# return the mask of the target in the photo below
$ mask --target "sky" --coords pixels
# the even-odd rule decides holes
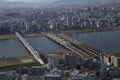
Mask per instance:
[[[56,1],[60,1],[58,0],[0,0],[0,9],[7,8],[14,8],[27,7],[41,6],[47,6],[47,5],[52,3]]]
[[[45,2],[49,3],[47,2],[53,2],[58,0],[0,0],[0,1],[11,2],[29,2],[42,3],[47,3]]]
[[[31,7],[36,6],[47,6],[51,4],[52,2],[52,5],[61,6],[67,5],[65,4],[67,3],[68,4],[69,2],[70,6],[72,4],[76,5],[77,4],[84,5],[93,4],[91,5],[96,4],[97,4],[97,5],[103,1],[107,2],[107,3],[111,1],[117,1],[115,0],[0,0],[0,8],[12,8],[16,7],[14,8],[19,7],[17,8],[22,7],[29,7],[33,6]]]

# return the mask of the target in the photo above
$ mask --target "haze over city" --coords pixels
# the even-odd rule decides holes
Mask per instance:
[[[59,5],[59,8],[62,4],[64,7],[67,3],[68,6],[68,4],[73,5],[79,4],[80,5],[88,5],[88,4],[92,5],[96,5],[105,3],[106,4],[118,2],[120,0],[0,0],[0,8],[13,8],[28,7],[32,7],[37,6],[38,7],[43,6],[47,6],[52,5],[52,6],[56,5],[54,6]]]
[[[2,0],[0,1],[7,2],[29,2],[42,3],[47,3],[45,2],[49,3],[47,2],[53,2],[58,0]]]

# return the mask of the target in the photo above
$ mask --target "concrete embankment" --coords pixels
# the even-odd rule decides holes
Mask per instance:
[[[15,34],[1,34],[0,37],[0,39],[6,39],[17,38]]]
[[[20,65],[32,63],[36,63],[37,62],[36,59],[35,60],[33,56],[24,56],[22,57],[16,57],[12,58],[0,59],[0,68],[9,66]]]
[[[120,30],[120,26],[116,26],[118,27],[103,27],[96,29],[85,29],[73,30],[69,30],[59,31],[55,31],[55,32],[59,33],[68,34],[78,33],[82,33],[95,32],[109,31],[114,30]],[[6,39],[17,38],[15,34],[0,34],[0,39]],[[23,37],[42,37],[43,35],[39,33],[35,33],[31,34],[23,34]],[[53,32],[53,31],[50,31],[50,33]]]
[[[20,57],[16,57],[10,58],[0,59],[0,70],[7,69],[12,69],[22,66],[28,66],[28,67],[36,65],[40,65],[38,61],[32,56],[24,56]],[[41,58],[43,59],[46,64],[47,62],[47,57],[52,56],[58,56],[58,58],[63,59],[63,58],[66,53],[70,53],[70,51],[64,51],[66,52],[53,53],[49,53],[41,54]]]
[[[83,33],[96,32],[109,31],[116,30],[120,30],[120,26],[116,27],[103,27],[95,29],[85,29],[73,30],[68,30],[60,31],[57,33],[70,34],[79,33]]]
[[[1,34],[0,37],[0,39],[14,39],[15,38],[16,40],[17,36],[14,34]],[[42,37],[43,35],[39,33],[36,33],[32,34],[23,34],[23,36],[27,38],[32,37]]]

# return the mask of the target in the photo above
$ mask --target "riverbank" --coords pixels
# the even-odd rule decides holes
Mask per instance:
[[[17,38],[15,34],[1,34],[0,36],[0,40],[5,39],[16,39]],[[32,37],[43,37],[43,35],[39,33],[36,33],[32,34],[23,34],[23,37],[27,38]]]
[[[13,38],[11,39],[17,38],[15,34],[1,34],[0,37],[0,39],[10,39]]]
[[[37,66],[41,64],[39,63],[38,62],[33,56],[24,56],[22,57],[16,57],[10,58],[0,59],[0,71],[5,70],[7,70],[10,69],[8,70],[15,69],[18,67],[25,66],[30,67],[36,65],[37,65]],[[40,54],[41,57],[46,64],[47,62],[47,58],[51,56],[56,56],[61,60],[62,60],[64,55],[68,53],[70,53],[70,51],[64,51],[66,52],[52,53]]]
[[[116,30],[120,30],[120,26],[116,27],[103,27],[96,29],[83,29],[79,30],[81,29],[77,30],[70,30],[58,31],[58,33],[68,34],[81,33],[85,33],[96,32],[109,31]]]
[[[75,30],[71,30],[57,31],[51,31],[53,32],[50,31],[49,33],[54,33],[52,32],[56,33],[54,32],[59,33],[68,34],[79,33],[83,33],[96,32],[109,31],[116,30],[120,30],[120,26],[116,27],[102,27],[95,29],[83,29]],[[0,36],[0,40],[3,39],[12,39],[17,38],[15,34],[1,34]],[[32,37],[42,37],[44,36],[40,33],[34,33],[30,34],[23,34],[23,37],[27,38]]]
[[[24,56],[22,57],[18,57],[10,58],[0,59],[0,68],[6,67],[9,66],[22,65],[27,64],[31,64],[29,63],[33,64],[31,63],[37,63],[37,62],[34,58],[33,56]]]
[[[44,36],[40,33],[35,33],[31,34],[23,34],[23,37],[29,38],[30,37],[42,37]]]

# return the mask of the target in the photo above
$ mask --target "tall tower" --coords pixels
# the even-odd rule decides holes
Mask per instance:
[[[25,26],[27,31],[29,31],[29,27],[26,21],[25,22]]]

